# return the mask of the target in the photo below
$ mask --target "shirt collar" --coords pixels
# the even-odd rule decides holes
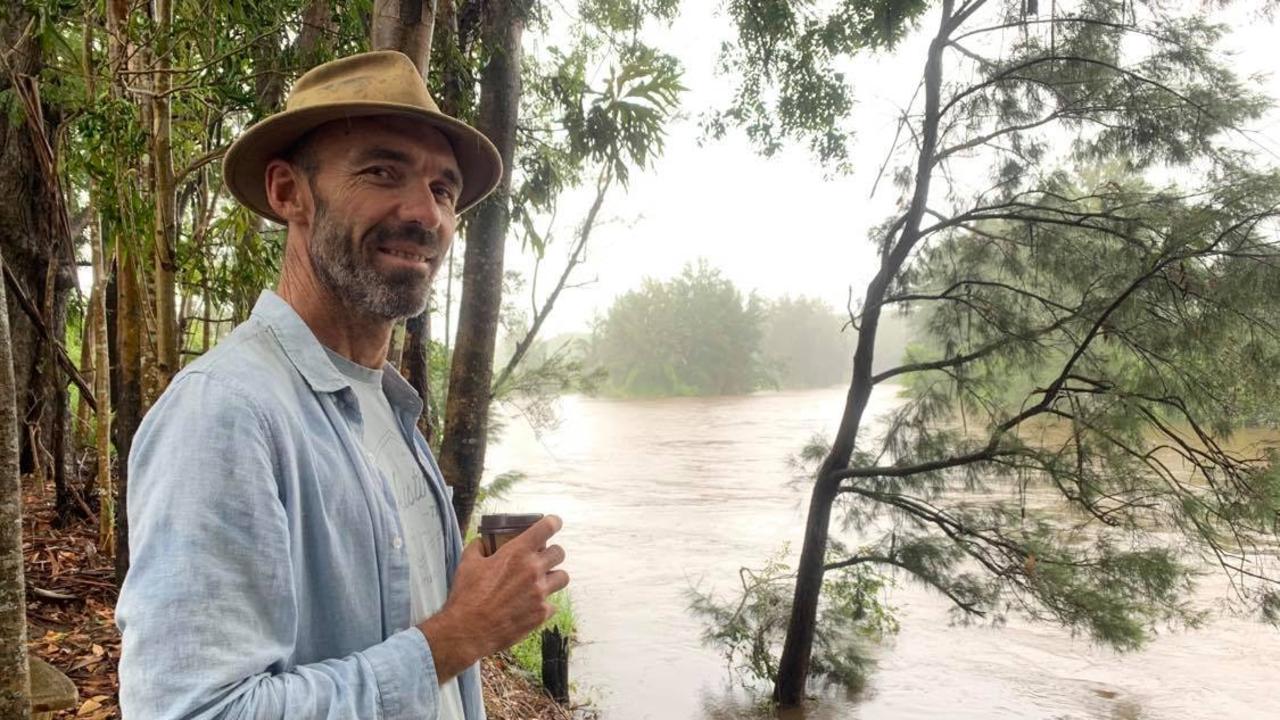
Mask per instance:
[[[331,393],[350,388],[350,380],[337,369],[310,328],[287,302],[270,289],[263,289],[251,314],[269,327],[281,345],[285,354],[315,393]],[[383,388],[391,404],[416,415],[421,413],[422,400],[413,388],[390,363],[385,363],[383,369]]]

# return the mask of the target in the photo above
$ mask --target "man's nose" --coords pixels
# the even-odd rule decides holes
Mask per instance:
[[[405,192],[405,196],[400,205],[400,220],[404,222],[414,222],[429,230],[436,230],[442,224],[444,212],[437,201],[429,183],[414,183]]]

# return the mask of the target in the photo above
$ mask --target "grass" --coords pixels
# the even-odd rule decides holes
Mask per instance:
[[[535,630],[514,646],[509,651],[518,666],[536,677],[540,675],[542,658],[541,634],[542,630],[555,627],[559,629],[561,634],[572,638],[576,635],[577,629],[576,618],[570,597],[566,592],[562,591],[551,596],[550,601],[557,610],[552,618],[541,627]]]

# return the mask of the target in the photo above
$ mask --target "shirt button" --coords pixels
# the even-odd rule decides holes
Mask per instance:
[[[401,549],[403,543],[401,537],[397,535],[393,539],[392,543],[393,547],[397,550]]]

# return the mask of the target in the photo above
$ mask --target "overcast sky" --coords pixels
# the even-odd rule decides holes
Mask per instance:
[[[921,75],[932,19],[892,54],[859,59],[851,69],[857,104],[852,122],[856,137],[853,175],[831,179],[805,149],[797,146],[770,160],[759,157],[740,133],[716,142],[704,139],[698,124],[699,114],[722,103],[730,88],[727,80],[714,73],[720,41],[729,37],[729,21],[717,12],[718,2],[687,2],[682,16],[672,27],[651,33],[648,40],[680,58],[685,70],[684,118],[670,126],[665,153],[653,169],[633,178],[627,191],[616,190],[609,197],[601,216],[610,220],[591,237],[588,260],[575,277],[592,284],[563,294],[542,335],[585,330],[592,317],[605,312],[615,297],[638,286],[646,276],[662,279],[678,274],[683,265],[704,257],[743,289],[774,297],[787,293],[817,296],[837,307],[844,307],[851,284],[859,297],[874,271],[874,253],[865,233],[893,210],[894,189],[884,180],[873,200],[869,191],[892,140],[898,114],[910,100]],[[1276,46],[1278,23],[1253,13],[1256,3],[1241,3],[1220,17],[1235,29],[1223,47],[1234,52],[1239,74],[1268,73],[1265,92],[1280,99]],[[1263,161],[1280,165],[1280,112],[1273,111],[1257,128],[1253,143]],[[541,287],[546,288],[561,266],[567,232],[560,248],[551,249]],[[507,267],[528,274],[532,263],[515,245],[509,247]],[[571,203],[559,213],[562,220],[581,218]],[[527,294],[516,300],[523,308],[529,305]],[[577,198],[579,210],[589,200]]]

